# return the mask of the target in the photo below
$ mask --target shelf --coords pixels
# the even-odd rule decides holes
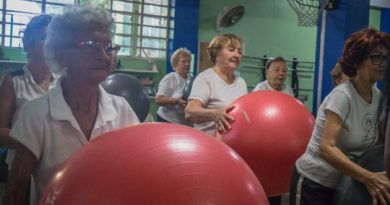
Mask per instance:
[[[23,65],[27,63],[27,62],[22,61],[18,61],[6,60],[0,60],[0,64],[23,64]]]
[[[122,68],[114,71],[118,72],[122,72],[133,73],[156,73],[156,74],[160,72],[157,70],[149,70],[133,69],[128,69]]]

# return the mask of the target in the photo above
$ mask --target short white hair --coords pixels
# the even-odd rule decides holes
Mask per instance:
[[[110,14],[104,9],[100,8],[94,8],[88,5],[82,6],[69,6],[65,7],[63,14],[58,15],[54,17],[48,27],[46,39],[44,45],[44,51],[46,63],[50,67],[52,71],[57,72],[62,72],[66,69],[57,61],[55,51],[58,46],[63,46],[69,44],[75,37],[78,33],[89,26],[95,26],[103,30],[107,30],[111,37],[112,35],[112,29],[114,24],[114,20]]]
[[[171,59],[171,64],[173,68],[176,67],[179,60],[180,55],[181,56],[188,57],[191,61],[191,52],[186,48],[180,48],[178,49],[172,54]]]

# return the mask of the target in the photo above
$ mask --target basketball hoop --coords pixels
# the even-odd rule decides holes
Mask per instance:
[[[318,20],[319,17],[321,13],[327,6],[329,2],[329,0],[286,0],[296,13],[298,17],[298,26],[309,27],[313,27],[317,26]]]

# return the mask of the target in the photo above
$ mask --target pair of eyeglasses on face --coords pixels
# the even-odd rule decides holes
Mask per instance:
[[[369,55],[365,55],[365,57],[369,57],[370,58],[373,65],[378,65],[382,64],[384,60],[389,61],[390,59],[390,55],[386,55],[374,54],[367,54]]]
[[[86,41],[84,42],[80,42],[76,44],[78,48],[83,48],[91,50],[96,53],[98,53],[102,48],[106,53],[108,55],[113,56],[117,54],[120,49],[120,46],[115,44],[109,43],[104,43],[92,41]]]

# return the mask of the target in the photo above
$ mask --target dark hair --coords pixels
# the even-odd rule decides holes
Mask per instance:
[[[277,62],[282,62],[286,63],[285,59],[283,57],[277,56],[279,57],[276,57],[268,62],[266,65],[266,69],[269,69],[272,63]]]
[[[43,14],[42,15],[36,16],[31,19],[27,25],[25,31],[24,29],[24,34],[22,39],[24,47],[24,51],[27,52],[27,56],[28,54],[28,49],[32,46],[36,39],[35,38],[36,33],[37,31],[41,31],[42,29],[46,28],[51,21],[52,20],[52,16],[51,15]]]
[[[382,46],[389,50],[390,50],[390,35],[384,32],[377,31],[373,28],[366,28],[352,34],[346,41],[344,47],[343,54],[338,63],[341,65],[343,71],[347,76],[351,77],[355,76],[360,64],[367,58],[366,55],[371,51],[377,47]]]

